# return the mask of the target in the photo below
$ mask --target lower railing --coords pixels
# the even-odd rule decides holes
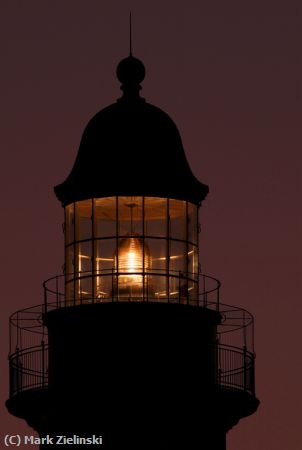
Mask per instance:
[[[220,301],[219,297],[220,283],[216,278],[203,274],[172,270],[168,272],[153,268],[152,270],[135,272],[119,271],[112,269],[90,272],[85,271],[53,277],[43,282],[44,292],[44,313],[51,309],[86,304],[120,302],[176,303],[202,307],[207,307],[208,303],[215,304],[218,311]]]
[[[9,358],[10,393],[10,397],[26,390],[42,389],[48,386],[48,345],[46,345],[42,342],[41,346],[32,347],[21,351],[18,350],[13,354]]]
[[[213,380],[213,384],[225,388],[242,391],[255,395],[254,370],[254,354],[248,351],[244,348],[240,348],[217,344],[213,349],[216,354],[216,375]],[[21,351],[17,351],[9,357],[10,377],[10,398],[24,391],[31,390],[43,389],[48,387],[48,346],[42,342],[41,346],[33,347]]]

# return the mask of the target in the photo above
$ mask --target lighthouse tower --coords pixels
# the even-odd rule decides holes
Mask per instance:
[[[226,450],[226,433],[241,419],[255,412],[259,402],[255,396],[253,330],[253,316],[237,306],[224,305],[220,300],[220,282],[214,278],[201,273],[198,261],[199,249],[199,209],[208,192],[208,187],[196,179],[188,164],[177,127],[168,115],[142,98],[140,92],[146,69],[141,61],[130,55],[118,64],[117,73],[123,95],[118,101],[97,113],[85,128],[74,165],[67,179],[55,188],[55,192],[65,211],[65,268],[63,274],[44,282],[44,303],[15,313],[11,316],[10,381],[10,394],[6,404],[10,413],[25,420],[38,433],[40,448],[101,448],[105,450],[144,449]]]

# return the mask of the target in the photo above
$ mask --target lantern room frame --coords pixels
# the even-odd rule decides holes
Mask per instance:
[[[198,205],[182,200],[156,197],[134,196],[111,197],[85,200],[69,204],[65,208],[65,249],[66,303],[74,304],[89,302],[92,297],[104,301],[109,298],[119,301],[125,300],[150,301],[181,301],[188,304],[196,304],[198,296],[198,277],[199,273],[198,252],[199,245],[198,238]],[[122,245],[130,239],[141,249],[134,266],[129,268],[122,260]],[[133,285],[131,278],[136,277],[137,284],[141,284],[141,288],[133,292],[126,289],[126,284]]]

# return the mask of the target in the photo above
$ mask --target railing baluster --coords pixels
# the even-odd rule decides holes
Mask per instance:
[[[244,310],[219,304],[219,282],[201,273],[200,284],[203,288],[202,295],[200,289],[200,306],[213,310],[217,309],[221,312],[223,320],[218,326],[218,334],[222,337],[215,350],[217,362],[215,379],[219,385],[232,389],[240,389],[253,394],[255,389],[254,370],[254,354],[250,352],[249,344],[253,351],[253,321],[249,313],[245,313]],[[47,334],[44,341],[43,321],[41,319],[42,314],[54,308],[60,308],[64,302],[64,293],[59,292],[60,281],[58,276],[44,283],[44,305],[17,312],[10,319],[11,330],[10,365],[10,396],[27,389],[46,387],[48,382]],[[232,333],[219,334],[225,324],[229,326],[228,319],[234,319],[235,327],[241,319],[240,335],[242,347],[232,347],[228,336]],[[106,279],[106,290],[110,291],[110,280],[106,277],[111,277],[112,297],[108,301],[118,301],[117,279],[119,275],[113,268],[105,273]],[[155,299],[149,298],[149,277],[153,275],[153,279],[159,275],[155,272],[151,271],[140,275],[145,278],[144,295],[143,301],[156,301],[160,302],[169,301],[169,298],[158,297]],[[175,272],[172,279],[176,279],[175,288],[177,284],[178,275],[178,303],[182,304],[184,288],[181,283],[187,279],[182,272]],[[81,292],[77,298],[77,303],[85,303],[85,297]],[[134,295],[129,301],[142,300]],[[172,300],[177,302],[177,294],[175,294]],[[246,332],[251,329],[252,335]],[[236,315],[239,310],[241,315]],[[16,346],[16,351],[12,354]]]
[[[56,276],[56,299],[57,309],[59,306],[59,299],[58,295],[59,293],[58,286],[58,276]]]
[[[41,348],[42,352],[42,386],[44,389],[45,385],[45,344],[43,339],[41,343],[42,349]]]
[[[246,355],[247,349],[245,345],[244,344],[243,353],[243,387],[245,392],[247,390],[246,381],[247,381],[246,378]]]
[[[19,349],[17,346],[16,357],[16,390],[17,394],[19,391],[19,387],[20,383],[18,382],[20,381],[19,378]]]

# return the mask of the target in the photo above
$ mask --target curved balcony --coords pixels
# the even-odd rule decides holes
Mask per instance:
[[[39,346],[17,351],[9,357],[10,377],[10,396],[11,398],[20,393],[29,390],[44,389],[48,387],[48,346],[43,343]],[[254,373],[254,354],[243,349],[217,344],[215,348],[217,360],[217,368],[213,385],[223,388],[247,392],[252,395],[255,395]]]
[[[10,397],[24,391],[48,388],[48,338],[47,329],[43,322],[43,314],[54,309],[71,307],[74,305],[109,302],[142,301],[147,302],[188,304],[192,306],[220,311],[221,321],[217,327],[217,331],[215,348],[217,360],[213,384],[229,389],[244,391],[254,395],[255,391],[254,378],[254,348],[253,317],[249,312],[241,308],[220,303],[219,294],[220,282],[214,278],[203,274],[199,275],[198,283],[200,290],[199,295],[194,298],[188,297],[181,289],[182,273],[175,274],[179,288],[174,295],[156,297],[138,296],[121,297],[114,295],[103,297],[94,297],[89,295],[71,298],[65,297],[65,276],[59,276],[51,278],[44,283],[44,304],[24,309],[16,312],[10,318],[10,354],[9,358],[10,370]],[[92,275],[80,273],[78,279]],[[111,277],[110,282],[117,276],[115,272]],[[154,276],[162,276],[156,272]],[[100,276],[99,272],[94,276]],[[118,276],[124,276],[120,272]]]
[[[13,354],[9,358],[10,393],[10,397],[27,390],[45,389],[48,385],[48,345],[45,345],[42,340],[42,345],[22,350],[18,350]]]

